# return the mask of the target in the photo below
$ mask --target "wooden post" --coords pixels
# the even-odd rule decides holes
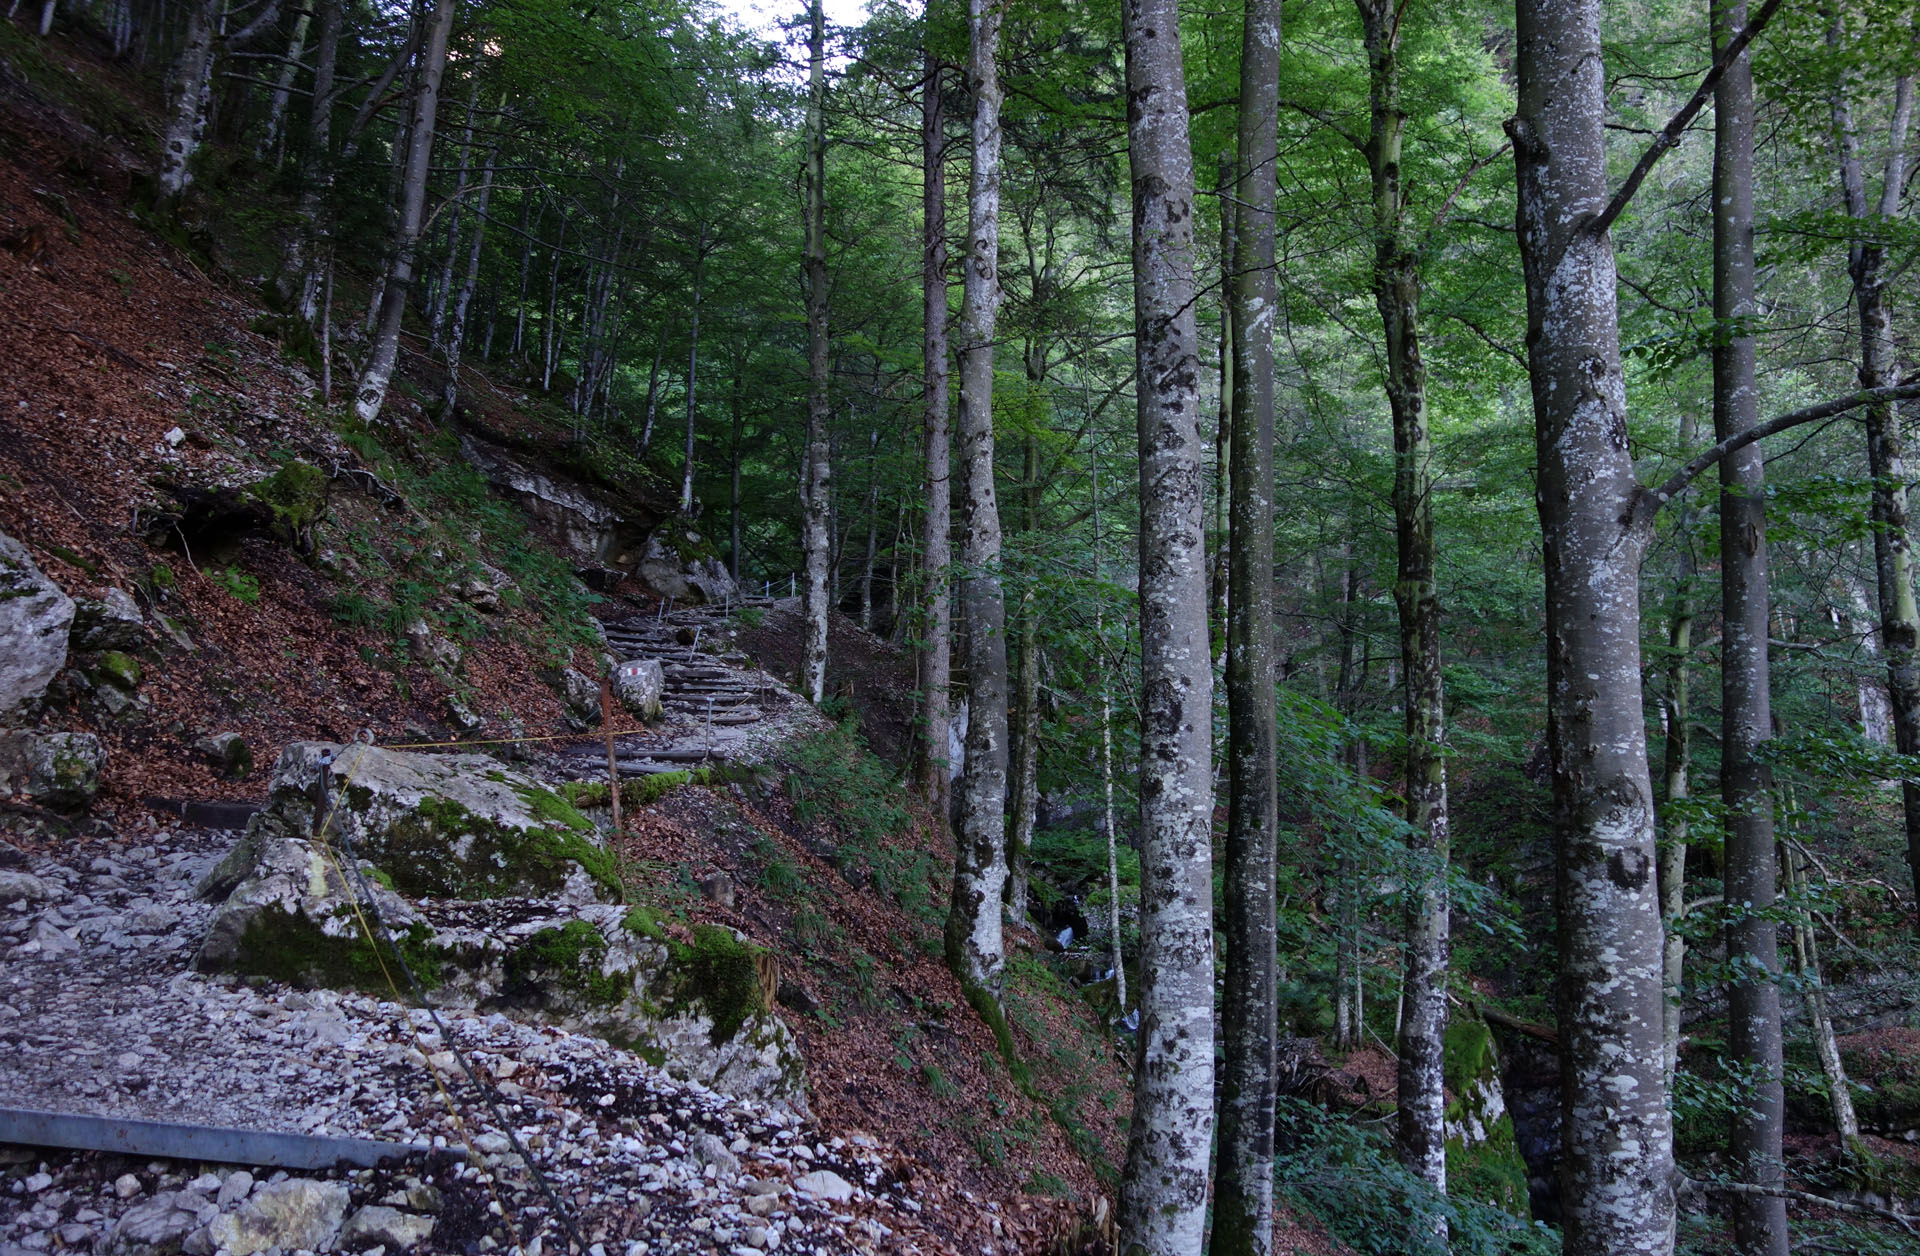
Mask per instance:
[[[612,716],[612,676],[603,674],[601,686],[601,711],[606,743],[609,777],[612,830],[616,837],[622,830],[620,787],[616,758],[614,726]]]

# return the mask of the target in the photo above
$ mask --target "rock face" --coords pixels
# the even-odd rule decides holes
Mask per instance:
[[[740,591],[726,568],[717,558],[699,552],[697,534],[685,533],[675,540],[663,536],[662,529],[649,537],[635,574],[657,594],[685,604],[699,604],[738,600]]]
[[[83,733],[58,733],[0,732],[0,794],[21,792],[38,805],[61,812],[83,810],[96,794],[106,759],[105,751],[97,736]]]
[[[321,1251],[329,1248],[340,1230],[351,1195],[344,1183],[291,1179],[258,1188],[236,1211],[221,1214],[211,1221],[208,1235],[215,1247],[229,1251],[235,1256],[250,1256],[271,1250]]]
[[[66,662],[69,632],[75,611],[74,603],[52,580],[42,573],[23,544],[0,532],[0,724],[24,720]]]
[[[110,588],[101,599],[83,599],[76,601],[69,639],[72,648],[81,650],[132,651],[139,649],[146,640],[146,622],[137,604],[130,594],[120,588]]]
[[[529,464],[505,450],[470,435],[462,438],[462,452],[487,478],[493,489],[516,500],[527,513],[555,529],[576,565],[630,571],[639,558],[642,545],[659,516],[639,501],[625,500]]]
[[[330,835],[380,870],[396,890],[406,895],[477,899],[524,895],[580,903],[620,895],[611,857],[600,844],[596,828],[565,801],[533,779],[482,755],[425,755],[385,750],[370,746],[301,742],[289,745],[276,762],[267,803],[249,824],[245,840],[209,881],[208,893],[222,893],[248,876],[259,851],[271,838],[308,839],[321,819],[330,820]]]

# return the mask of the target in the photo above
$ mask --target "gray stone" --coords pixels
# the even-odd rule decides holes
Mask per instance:
[[[0,731],[0,794],[19,791],[40,806],[62,811],[83,811],[98,791],[100,773],[105,765],[105,750],[98,738],[90,733],[43,733]]]
[[[341,1242],[355,1248],[378,1243],[396,1251],[410,1249],[425,1241],[431,1234],[436,1224],[434,1218],[409,1215],[393,1208],[379,1205],[368,1205],[360,1208],[348,1219],[341,1234]]]
[[[449,695],[446,701],[446,709],[453,726],[463,734],[470,734],[480,729],[485,724],[485,719],[476,713],[457,695]]]
[[[643,720],[657,719],[661,714],[665,688],[664,670],[659,660],[648,659],[644,660],[629,660],[621,664],[613,671],[615,695],[629,712]]]
[[[829,1202],[845,1202],[851,1199],[854,1193],[854,1187],[838,1174],[830,1170],[820,1169],[803,1175],[794,1181],[795,1191]]]
[[[462,651],[458,645],[434,632],[424,619],[417,618],[405,626],[404,632],[410,655],[419,663],[449,671],[458,668],[462,659]]]
[[[115,1195],[121,1199],[128,1199],[141,1194],[144,1188],[138,1177],[131,1173],[125,1173],[115,1180],[113,1187]]]
[[[134,651],[144,645],[147,637],[146,621],[133,597],[121,588],[110,588],[100,599],[77,599],[69,633],[70,648],[93,651]]]
[[[69,632],[76,608],[61,588],[41,571],[26,548],[10,536],[0,532],[0,723],[21,719],[37,707],[50,683],[66,664]]]
[[[648,540],[635,574],[657,594],[684,604],[720,603],[740,600],[740,592],[727,569],[717,558],[699,553],[699,535],[684,532],[681,545],[675,545],[657,530]]]
[[[714,1165],[718,1173],[730,1177],[740,1172],[740,1162],[721,1139],[710,1133],[703,1133],[692,1138],[691,1147],[693,1156],[701,1163]]]
[[[591,723],[598,720],[600,713],[599,684],[580,670],[568,667],[559,670],[556,683],[571,715],[582,722]]]
[[[48,885],[40,878],[27,873],[11,870],[0,870],[0,902],[11,902],[24,899],[35,901],[46,899],[49,895]]]
[[[225,776],[231,779],[242,778],[251,772],[253,764],[252,750],[242,735],[237,732],[228,731],[211,734],[195,741],[194,748]]]
[[[229,1208],[247,1197],[254,1185],[253,1175],[245,1170],[239,1170],[228,1175],[219,1187],[216,1201],[217,1205],[223,1209]]]
[[[162,1193],[136,1205],[120,1217],[107,1237],[105,1251],[116,1256],[161,1256],[180,1251],[184,1240],[200,1223],[194,1208],[178,1206],[174,1193]]]
[[[331,1246],[339,1232],[349,1201],[349,1190],[343,1183],[290,1179],[260,1187],[235,1211],[219,1215],[209,1224],[209,1235],[215,1245],[239,1256],[252,1256],[270,1249],[321,1251]]]
[[[39,944],[39,954],[45,958],[57,958],[77,952],[80,948],[79,944],[48,920],[43,917],[34,924],[29,933],[29,940]]]

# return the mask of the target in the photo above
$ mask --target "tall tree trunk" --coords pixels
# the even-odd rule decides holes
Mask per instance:
[[[168,75],[166,87],[167,117],[157,178],[157,200],[163,211],[175,209],[193,179],[191,165],[204,136],[211,88],[216,31],[222,0],[185,0],[187,22],[181,46]]]
[[[1674,1239],[1672,1132],[1664,1085],[1662,954],[1652,810],[1641,693],[1638,576],[1646,532],[1632,522],[1641,496],[1629,455],[1615,297],[1617,272],[1603,214],[1609,204],[1604,144],[1605,82],[1598,0],[1517,0],[1518,110],[1509,122],[1518,172],[1517,226],[1527,295],[1529,364],[1536,424],[1537,490],[1545,555],[1549,738],[1555,806],[1556,892],[1563,1097],[1563,1230],[1566,1256],[1670,1252]]]
[[[1864,588],[1857,580],[1849,576],[1844,579],[1840,596],[1844,596],[1846,609],[1835,607],[1833,613],[1836,626],[1846,635],[1857,637],[1865,665],[1856,677],[1855,686],[1861,735],[1869,742],[1882,746],[1894,746],[1892,707],[1884,678],[1874,673],[1882,668],[1878,628]]]
[[[799,679],[801,691],[816,705],[824,699],[830,602],[829,573],[831,537],[829,520],[831,455],[829,441],[830,416],[828,338],[828,301],[825,238],[824,162],[825,141],[824,22],[820,0],[814,0],[811,6],[806,207],[805,273],[809,376],[807,436],[802,473],[803,533],[802,538],[806,583],[803,598],[803,644]]]
[[[1234,235],[1237,211],[1230,201],[1236,182],[1236,156],[1224,151],[1219,160],[1221,304],[1218,356],[1218,403],[1216,420],[1214,493],[1210,523],[1212,542],[1209,619],[1210,632],[1217,628],[1225,640],[1229,601],[1231,530],[1230,522],[1232,435],[1234,400],[1233,268],[1234,264]]]
[[[730,396],[731,435],[730,444],[730,494],[729,573],[737,586],[740,582],[742,569],[742,487],[744,408],[744,359],[737,351],[734,356]]]
[[[1007,836],[1008,883],[1006,892],[1007,916],[1015,925],[1024,927],[1029,917],[1030,859],[1038,805],[1037,783],[1040,737],[1039,692],[1039,637],[1035,603],[1037,573],[1029,569],[1021,582],[1013,632],[1016,650],[1010,730],[1009,813]],[[1037,532],[1041,494],[1041,469],[1038,443],[1030,433],[1023,442],[1023,469],[1020,494],[1022,528],[1031,547]],[[1029,377],[1037,386],[1041,379],[1030,368]]]
[[[398,356],[399,335],[410,288],[424,211],[440,85],[445,64],[448,39],[458,5],[457,0],[437,0],[422,53],[418,86],[415,97],[400,215],[395,234],[393,258],[383,295],[379,325],[356,391],[354,411],[362,423],[372,423],[380,412]]]
[[[558,276],[563,256],[562,247],[571,216],[563,209],[558,233],[551,253],[545,310],[543,318],[542,337],[541,387],[543,391],[550,390],[559,348],[559,293]]]
[[[1729,1113],[1729,1154],[1739,1179],[1766,1188],[1783,1187],[1784,1089],[1775,902],[1776,868],[1771,773],[1763,754],[1771,734],[1768,569],[1763,458],[1758,444],[1751,444],[1719,462],[1722,611],[1722,800],[1725,811],[1725,883],[1730,1055],[1748,1081]],[[1726,440],[1758,422],[1754,340],[1747,325],[1755,315],[1753,233],[1753,96],[1750,58],[1743,52],[1729,63],[1715,90],[1715,141],[1713,174],[1714,300],[1716,329],[1712,351],[1715,440]],[[1744,1256],[1785,1256],[1790,1247],[1784,1197],[1735,1195],[1730,1202],[1737,1251]],[[1715,0],[1710,7],[1715,53],[1746,26],[1745,0]]]
[[[1663,843],[1659,847],[1658,879],[1665,933],[1663,957],[1665,1072],[1669,1088],[1675,1074],[1682,1023],[1686,942],[1683,926],[1685,911],[1685,875],[1691,829],[1681,806],[1690,795],[1691,750],[1690,659],[1695,608],[1695,561],[1691,531],[1693,514],[1685,498],[1675,506],[1674,532],[1676,549],[1675,590],[1669,621],[1665,688],[1662,700],[1665,731],[1663,750],[1664,797],[1670,809]],[[1680,419],[1680,448],[1694,448],[1696,421],[1690,410]]]
[[[696,396],[700,310],[708,236],[708,225],[703,220],[699,229],[699,239],[694,261],[689,326],[688,378],[687,384],[685,441],[680,500],[681,513],[690,517],[693,511],[696,440]],[[821,329],[824,335],[824,316]]]
[[[1109,901],[1108,922],[1117,1007],[1123,1018],[1128,1010],[1128,995],[1124,956],[1114,786],[1111,689],[1105,664],[1098,667],[1101,717],[1101,767]],[[1095,607],[1094,638],[1096,651],[1105,651],[1104,622],[1103,558],[1098,460],[1098,449],[1089,449],[1093,537],[1092,556]]]
[[[295,229],[289,233],[280,264],[278,291],[281,301],[311,327],[318,321],[322,270],[331,262],[331,237],[325,210],[333,172],[331,116],[334,99],[334,84],[342,22],[343,0],[321,0],[319,10],[320,26],[316,49],[303,164],[300,173]]]
[[[1403,789],[1409,833],[1409,891],[1405,897],[1405,950],[1399,1014],[1397,1148],[1402,1164],[1440,1192],[1446,1191],[1443,1054],[1451,919],[1446,884],[1450,832],[1443,744],[1445,729],[1432,501],[1432,451],[1418,319],[1422,281],[1417,243],[1408,237],[1407,189],[1400,165],[1405,121],[1398,56],[1404,7],[1381,0],[1359,0],[1370,66],[1370,130],[1367,147],[1373,197],[1374,257],[1373,288],[1384,331],[1387,393],[1393,424],[1397,569],[1395,585],[1406,741]]]
[[[446,247],[437,283],[429,301],[428,317],[431,349],[438,353],[445,348],[443,336],[452,297],[453,284],[458,258],[462,219],[465,212],[464,198],[470,175],[474,118],[477,108],[479,80],[475,73],[467,101],[454,188],[447,205]]]
[[[1141,849],[1142,855],[1141,1057],[1121,1189],[1121,1252],[1184,1256],[1201,1251],[1207,1198],[1214,1073],[1212,879],[1212,677],[1208,635],[1203,444],[1200,432],[1193,236],[1195,190],[1177,6],[1173,0],[1125,0],[1123,6],[1132,209],[1140,501],[1139,575],[1142,643]]]
[[[925,75],[922,92],[922,245],[924,448],[926,491],[923,552],[926,621],[919,673],[925,697],[925,732],[917,767],[921,790],[944,826],[950,815],[950,767],[949,763],[951,651],[950,555],[951,505],[947,322],[948,312],[945,182],[945,123],[942,97],[944,68],[930,49],[923,54]]]
[[[498,149],[496,144],[488,149],[475,204],[474,220],[463,279],[453,306],[451,325],[445,348],[447,379],[443,396],[443,414],[451,422],[458,395],[460,362],[470,306],[474,295],[481,262],[487,216]]]
[[[638,451],[644,455],[650,444],[657,417],[657,407],[661,366],[670,325],[663,315],[649,372],[648,387],[645,403],[643,428]]]
[[[878,509],[879,487],[877,468],[878,429],[871,429],[869,437],[869,452],[867,462],[867,474],[868,482],[866,498],[867,536],[859,588],[860,620],[862,628],[871,633],[874,629],[874,606],[873,589],[877,550]]]
[[[1871,512],[1882,647],[1886,661],[1896,749],[1905,756],[1920,753],[1920,607],[1916,606],[1907,513],[1907,474],[1900,426],[1893,404],[1881,402],[1865,408],[1869,467],[1873,480]],[[1860,325],[1860,362],[1858,377],[1863,388],[1883,387],[1897,382],[1897,350],[1885,288],[1885,246],[1864,232],[1849,245],[1849,268]],[[1875,214],[1869,200],[1846,82],[1835,88],[1832,107],[1846,214],[1863,222]],[[1913,78],[1898,79],[1878,215],[1889,218],[1897,213],[1906,182],[1906,136],[1913,108]],[[1915,889],[1915,930],[1920,933],[1920,781],[1910,777],[1902,781],[1907,856]],[[1828,43],[1838,44],[1840,18],[1836,15]]]
[[[300,67],[299,62],[305,50],[313,10],[305,8],[298,11],[284,62],[280,69],[269,99],[267,119],[255,151],[256,158],[263,161],[271,157],[274,170],[278,171],[284,158],[285,120],[294,80]]]
[[[1262,1256],[1271,1251],[1276,1037],[1277,808],[1273,566],[1274,322],[1277,306],[1275,209],[1281,0],[1249,0],[1245,12],[1240,68],[1240,119],[1233,193],[1235,211],[1226,320],[1231,331],[1229,361],[1222,378],[1231,379],[1229,579],[1226,682],[1228,711],[1229,807],[1224,895],[1223,1077],[1212,1251],[1225,1256]]]
[[[527,317],[529,280],[534,241],[540,218],[535,218],[529,224],[531,196],[522,192],[519,230],[521,238],[521,251],[515,328],[509,354],[516,361],[521,359],[525,349],[525,334]],[[544,218],[545,206],[543,201],[540,216]]]
[[[973,99],[973,151],[969,185],[969,221],[957,358],[960,379],[958,430],[962,479],[960,576],[956,587],[966,642],[965,661],[970,709],[957,805],[956,866],[946,932],[947,960],[965,987],[998,998],[1005,960],[1002,915],[1006,876],[1005,824],[1008,766],[1007,662],[1004,596],[1000,580],[1001,532],[994,477],[993,373],[995,328],[999,303],[998,242],[1002,95],[996,61],[1002,14],[999,0],[969,0],[970,52],[965,78]]]

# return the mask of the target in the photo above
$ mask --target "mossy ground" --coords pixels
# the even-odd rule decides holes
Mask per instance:
[[[257,913],[242,933],[234,965],[238,970],[302,987],[350,988],[377,995],[411,997],[407,982],[392,953],[367,938],[356,918],[342,937],[329,934],[319,924],[302,915],[271,909]],[[424,990],[438,987],[443,979],[441,957],[429,928],[417,922],[395,940],[400,956]]]

